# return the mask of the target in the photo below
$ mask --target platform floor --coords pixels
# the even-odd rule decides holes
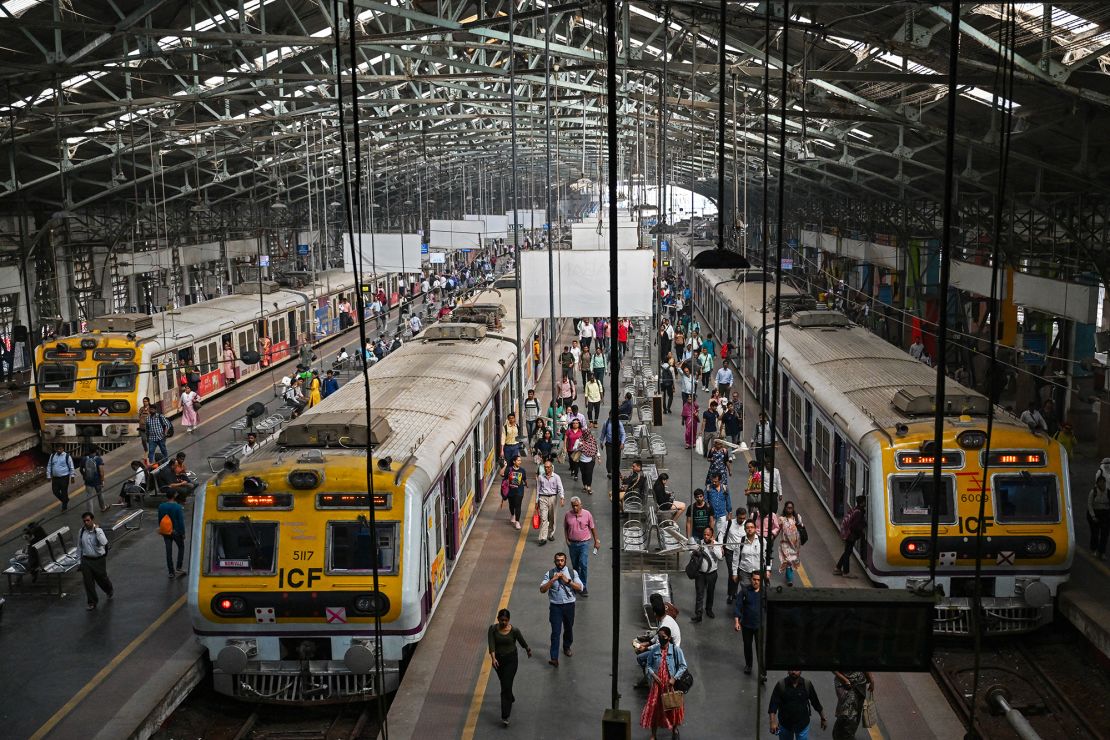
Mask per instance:
[[[167,579],[162,538],[158,536],[153,501],[141,529],[116,541],[109,555],[108,571],[117,591],[112,601],[101,595],[98,609],[87,612],[81,576],[76,570],[63,578],[63,596],[47,594],[44,586],[13,594],[5,592],[6,603],[0,628],[0,655],[4,655],[0,681],[0,724],[3,736],[14,738],[123,738],[145,723],[155,727],[172,707],[174,696],[200,679],[200,650],[194,640],[185,605],[187,579]],[[180,433],[169,441],[170,454],[186,451],[188,464],[203,480],[211,476],[205,456],[233,440],[228,425],[240,418],[246,405],[259,400],[275,410],[280,404],[268,375],[250,380],[206,404],[198,434]],[[28,521],[41,519],[48,533],[65,524],[76,536],[87,497],[83,488],[73,487],[70,510],[63,514],[48,485],[42,485],[0,507],[0,550],[5,568],[9,556],[22,542],[19,532]],[[142,455],[137,442],[104,455],[107,471],[106,502],[115,502],[131,461]],[[358,347],[357,330],[330,338],[316,351],[326,369],[340,347]],[[97,517],[102,523],[119,508]],[[193,513],[190,503],[186,505],[187,517]],[[286,368],[275,370],[276,379]]]
[[[612,528],[604,467],[599,460],[592,497],[570,478],[564,465],[557,466],[569,494],[581,496],[598,523],[603,550],[589,559],[589,598],[577,600],[574,657],[561,656],[558,669],[548,666],[549,634],[547,596],[539,593],[539,585],[556,552],[565,549],[561,527],[557,543],[539,547],[535,530],[513,530],[496,494],[486,498],[471,547],[466,551],[424,643],[418,649],[389,713],[389,738],[485,738],[556,738],[600,736],[600,718],[610,702],[612,646]],[[717,579],[715,617],[693,625],[694,585],[680,570],[669,570],[686,657],[696,684],[687,698],[684,737],[769,737],[766,712],[770,688],[785,674],[772,671],[762,691],[756,679],[742,674],[742,640],[732,627],[731,606],[726,604],[724,577]],[[860,729],[857,737],[950,738],[963,736],[964,730],[929,674],[878,674],[876,694],[881,722],[877,729]],[[840,580],[831,573],[840,549],[838,532],[790,461],[780,468],[787,499],[794,499],[812,537],[803,552],[800,589],[809,586],[867,587],[865,579]],[[620,707],[632,711],[634,738],[649,736],[638,724],[646,694],[633,688],[640,675],[630,644],[633,638],[646,630],[641,603],[640,573],[635,556],[623,554],[618,645]],[[507,606],[534,651],[531,661],[522,657],[515,684],[516,701],[509,729],[500,729],[499,681],[490,669],[485,640],[486,630],[500,606]],[[668,446],[667,466],[673,490],[685,501],[704,480],[706,463],[683,447],[677,401],[662,430]],[[836,702],[831,673],[811,675],[831,723],[828,730],[820,731],[815,714],[811,737],[830,737]],[[753,429],[756,407],[749,396],[746,403],[746,429]]]
[[[30,413],[27,404],[27,389],[4,390],[0,397],[0,463],[1,463],[37,446],[38,438],[32,427]]]
[[[1102,458],[1088,455],[1075,457],[1069,461],[1075,535],[1077,546],[1070,581],[1062,587],[1058,601],[1058,611],[1078,628],[1099,650],[1106,659],[1110,660],[1110,560],[1099,560],[1090,549],[1090,526],[1086,517],[1088,495],[1094,483],[1095,476]]]

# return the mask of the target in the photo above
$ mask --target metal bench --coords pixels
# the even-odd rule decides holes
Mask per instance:
[[[264,435],[269,435],[279,431],[282,426],[286,423],[287,418],[279,413],[274,413],[262,421],[255,425],[254,430],[257,434]]]
[[[246,417],[242,417],[231,423],[229,427],[233,435],[233,439],[237,439],[239,435],[247,431],[249,424],[249,419]]]
[[[109,521],[109,531],[115,533],[124,530],[119,534],[112,539],[117,539],[131,532],[139,530],[146,512],[142,507],[123,509]]]
[[[208,464],[212,473],[218,473],[225,467],[227,462],[231,460],[237,460],[244,444],[236,441],[224,446],[207,457]]]
[[[669,575],[665,573],[643,573],[641,577],[642,585],[642,598],[643,610],[648,627],[653,630],[657,629],[659,625],[655,621],[655,617],[650,604],[650,597],[654,594],[659,593],[665,602],[673,602],[669,581]]]
[[[639,519],[630,519],[623,524],[622,529],[622,549],[626,552],[635,552],[643,554],[647,554],[647,539]]]
[[[33,579],[40,573],[56,577],[58,595],[62,595],[61,577],[79,566],[77,547],[69,544],[70,527],[64,526],[31,545],[39,563],[37,571],[25,571],[10,565],[4,572],[7,577],[9,593],[15,593],[15,587],[22,584],[23,575],[32,575]]]

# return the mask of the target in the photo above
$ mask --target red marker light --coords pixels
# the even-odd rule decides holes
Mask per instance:
[[[232,607],[232,603],[230,599],[223,599],[220,603],[221,609],[225,611],[230,611],[231,607]]]
[[[917,544],[912,542],[907,544],[907,550],[911,552],[915,552],[917,549]]]

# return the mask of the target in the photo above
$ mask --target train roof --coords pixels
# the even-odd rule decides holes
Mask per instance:
[[[260,306],[259,294],[255,294],[223,296],[170,311],[151,314],[152,327],[135,332],[140,344],[163,339],[167,345],[173,346],[176,339],[197,339],[219,333],[241,324],[246,317],[257,318]],[[304,295],[320,295],[329,290],[354,288],[353,274],[334,270],[318,274],[316,281],[297,289],[289,288],[278,288],[275,292],[263,294],[261,301],[269,311],[278,303],[278,310],[292,309],[305,305]],[[124,331],[103,331],[103,335],[125,335]]]
[[[414,339],[359,376],[288,424],[281,437],[281,444],[300,446],[324,446],[330,441],[337,444],[344,429],[355,445],[370,436],[375,458],[391,457],[398,462],[414,455],[416,467],[424,470],[433,481],[457,451],[457,443],[464,439],[484,406],[513,367],[516,355],[515,345],[498,336],[487,335],[477,340]],[[367,423],[364,386],[369,383],[373,418]]]

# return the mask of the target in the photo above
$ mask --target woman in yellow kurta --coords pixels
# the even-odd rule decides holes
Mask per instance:
[[[310,384],[310,390],[308,402],[308,407],[312,407],[320,403],[321,399],[321,394],[322,384],[317,371],[313,371],[312,378]]]

